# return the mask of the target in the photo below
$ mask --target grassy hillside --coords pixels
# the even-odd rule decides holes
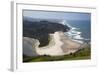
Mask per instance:
[[[55,61],[68,60],[78,60],[91,59],[91,48],[84,48],[80,50],[75,53],[70,53],[69,55],[59,56],[52,56],[54,57],[50,56],[44,55],[43,56],[33,57],[24,56],[23,58],[23,62],[36,62],[49,61]]]

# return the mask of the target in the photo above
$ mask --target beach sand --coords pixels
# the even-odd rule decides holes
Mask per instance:
[[[28,37],[24,38],[23,42],[24,41],[25,42],[24,46],[24,51],[23,49],[24,54],[29,56],[31,56],[29,55],[28,54],[30,53],[32,57],[33,56],[35,56],[35,54],[38,55],[43,55],[58,56],[65,55],[76,52],[77,51],[82,48],[81,46],[82,44],[78,42],[74,41],[68,37],[64,35],[64,33],[60,31],[56,32],[54,34],[50,34],[50,38],[51,38],[50,42],[47,46],[41,47],[39,47],[39,43],[40,44],[38,40],[37,39],[29,38]],[[28,45],[27,48],[25,48],[26,46],[25,45]],[[27,52],[25,51],[28,50]],[[28,51],[29,53],[27,53]]]

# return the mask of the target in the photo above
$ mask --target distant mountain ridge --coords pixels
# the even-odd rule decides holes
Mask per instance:
[[[58,23],[62,22],[64,20],[58,19],[47,19],[35,18],[23,16],[23,20],[26,21],[26,20],[29,21],[34,22],[38,22],[42,20],[42,21],[46,21]]]

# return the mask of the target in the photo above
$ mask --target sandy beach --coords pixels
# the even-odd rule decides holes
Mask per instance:
[[[65,33],[58,31],[60,32],[55,32],[54,34],[50,34],[50,39],[51,39],[48,45],[43,47],[39,47],[39,43],[40,44],[38,40],[37,39],[27,38],[29,37],[25,38],[24,37],[24,42],[28,42],[24,44],[32,47],[23,48],[29,51],[28,52],[31,52],[30,53],[30,55],[28,54],[27,51],[24,50],[24,54],[28,55],[29,57],[31,55],[32,56],[34,56],[34,52],[36,56],[37,55],[45,55],[56,56],[65,55],[76,52],[77,51],[82,48],[81,47],[82,44],[78,42],[74,41],[68,37],[63,34]],[[26,39],[28,40],[25,40]]]

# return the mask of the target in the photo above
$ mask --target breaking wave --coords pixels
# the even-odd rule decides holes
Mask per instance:
[[[68,36],[74,40],[72,41],[76,41],[80,43],[83,43],[83,40],[86,39],[82,37],[81,34],[82,32],[79,31],[79,28],[72,27],[69,23],[68,25],[68,22],[66,20],[62,20],[64,21],[60,22],[61,24],[66,25],[71,29],[67,32],[65,32],[65,35]]]

